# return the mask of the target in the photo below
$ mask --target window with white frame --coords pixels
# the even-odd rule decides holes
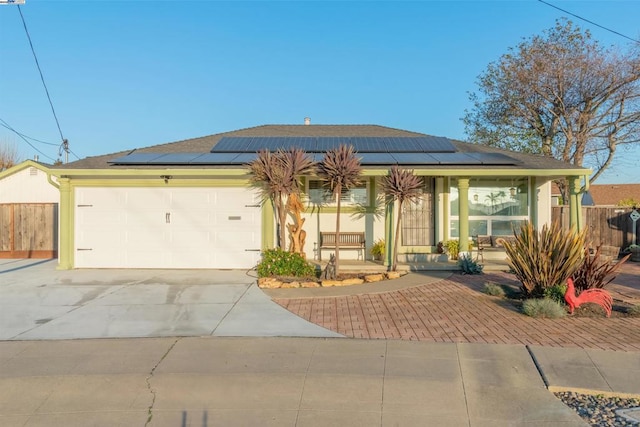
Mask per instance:
[[[332,206],[337,204],[337,201],[328,189],[324,185],[324,181],[309,179],[307,182],[307,193],[308,199],[311,204]],[[341,197],[341,205],[354,205],[369,206],[369,179],[362,179],[360,183],[349,190],[343,190]]]
[[[471,179],[468,194],[469,222],[469,235],[509,235],[529,218],[529,181],[527,177],[519,178],[481,178]],[[458,214],[459,196],[457,185],[457,179],[453,178],[451,182],[450,195],[450,237],[459,237],[459,218]]]

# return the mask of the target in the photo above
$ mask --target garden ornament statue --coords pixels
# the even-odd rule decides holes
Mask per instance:
[[[573,280],[568,277],[567,282],[568,286],[564,298],[569,306],[570,315],[574,313],[574,309],[585,303],[594,303],[600,305],[605,310],[607,317],[610,317],[612,309],[612,303],[613,301],[611,295],[606,290],[600,289],[586,289],[577,296],[575,294],[575,289]]]

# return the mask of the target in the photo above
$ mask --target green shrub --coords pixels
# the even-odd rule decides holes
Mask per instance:
[[[474,261],[470,255],[465,254],[459,258],[458,263],[462,270],[463,274],[482,274],[483,266]]]
[[[460,247],[459,240],[455,239],[451,239],[453,240],[448,240],[443,242],[443,246],[446,250],[447,253],[452,260],[457,260],[458,258]]]
[[[483,288],[483,292],[487,294],[492,296],[505,297],[505,292],[503,288],[499,285],[495,283],[489,282],[488,282],[484,284]]]
[[[561,305],[565,305],[564,296],[567,290],[567,285],[563,284],[555,285],[545,289],[544,292],[544,298],[548,298],[561,304]]]
[[[518,279],[522,284],[522,290],[525,297],[543,297],[545,289],[560,283],[564,283],[579,267],[582,261],[586,229],[579,233],[575,229],[567,230],[563,229],[555,222],[550,226],[544,225],[539,234],[530,222],[525,222],[515,234],[515,241],[504,240],[504,246],[508,259],[509,265]]]
[[[531,317],[540,318],[549,318],[554,319],[563,317],[567,314],[565,308],[556,301],[546,298],[540,299],[529,299],[524,301],[522,308],[523,315],[524,314]]]
[[[634,316],[640,316],[640,304],[636,304],[638,305],[633,305],[633,306],[627,309],[627,314]]]
[[[258,277],[282,276],[305,277],[315,277],[316,270],[314,266],[309,263],[299,254],[286,251],[278,248],[265,250],[262,254],[262,259],[257,267]]]
[[[379,239],[374,242],[374,243],[370,250],[371,255],[372,255],[377,258],[381,258],[384,257],[386,244],[384,239]]]

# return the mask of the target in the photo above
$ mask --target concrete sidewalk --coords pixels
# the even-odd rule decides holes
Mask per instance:
[[[251,426],[255,425],[296,426],[358,425],[365,426],[417,425],[464,426],[540,425],[582,426],[586,424],[547,389],[527,347],[520,345],[502,345],[294,338],[218,338],[206,337],[56,341],[36,342],[22,341],[0,342],[0,426],[71,426],[75,425],[144,426],[149,418],[151,426]],[[640,377],[640,354],[576,350],[582,355],[533,347],[533,353],[546,377],[559,385],[581,373],[593,378],[587,370],[599,371],[604,382],[577,382],[579,388],[606,387],[611,392],[640,395],[640,384],[632,380]],[[574,356],[580,359],[580,369],[570,371],[575,365]],[[626,367],[626,382],[620,372],[620,362]]]

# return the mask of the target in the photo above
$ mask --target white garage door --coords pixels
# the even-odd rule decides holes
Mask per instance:
[[[75,267],[80,268],[250,268],[259,261],[261,242],[261,210],[256,194],[250,190],[242,188],[75,188]]]

